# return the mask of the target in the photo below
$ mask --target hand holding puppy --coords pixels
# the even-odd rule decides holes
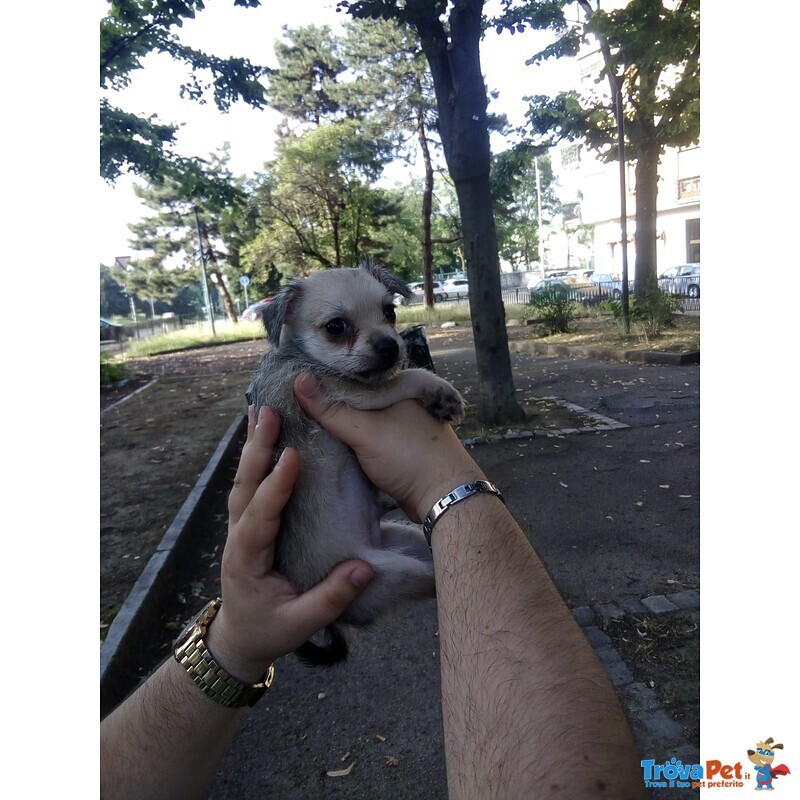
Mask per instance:
[[[461,483],[486,478],[463,447],[451,427],[438,421],[417,401],[409,400],[398,403],[380,412],[360,410],[340,403],[332,403],[325,395],[318,380],[312,374],[303,374],[295,382],[295,394],[301,408],[331,434],[354,450],[362,469],[372,483],[395,499],[410,519],[420,522],[439,498]]]

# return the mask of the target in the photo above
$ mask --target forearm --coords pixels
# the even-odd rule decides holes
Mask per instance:
[[[482,495],[452,506],[437,523],[432,538],[437,583],[445,742],[450,798],[543,797],[584,798],[588,797],[637,798],[642,796],[638,759],[626,720],[611,685],[600,664],[516,522],[497,498]]]
[[[203,797],[239,724],[243,710],[226,708],[207,697],[192,683],[188,674],[170,657],[139,689],[101,723],[101,796],[104,800],[141,799],[141,798],[178,800]]]

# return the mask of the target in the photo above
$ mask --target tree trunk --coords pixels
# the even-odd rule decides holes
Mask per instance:
[[[203,245],[206,249],[209,265],[208,271],[210,275],[216,276],[216,286],[222,298],[227,314],[234,324],[238,324],[238,318],[234,304],[225,284],[223,278],[214,250],[211,246],[208,232],[204,223],[202,224],[202,233]]]
[[[485,424],[504,424],[523,421],[526,414],[516,401],[501,292],[499,260],[489,178],[491,156],[486,113],[487,97],[480,62],[482,0],[462,0],[450,10],[450,38],[436,14],[435,4],[421,3],[407,6],[409,19],[418,31],[423,49],[431,69],[436,94],[441,138],[449,172],[454,182],[460,208],[469,283],[469,297],[477,363],[479,390],[478,418]]]
[[[434,172],[424,124],[424,113],[422,108],[417,108],[417,134],[423,158],[425,172],[422,205],[422,249],[424,292],[424,303],[427,308],[432,308],[434,304],[432,285],[433,275],[433,256],[431,227],[433,190],[434,186]]]
[[[635,213],[636,227],[635,284],[634,293],[637,300],[642,301],[649,288],[657,286],[657,250],[656,243],[657,195],[659,151],[657,145],[642,142],[637,148],[637,161],[635,170],[636,192],[636,209]]]

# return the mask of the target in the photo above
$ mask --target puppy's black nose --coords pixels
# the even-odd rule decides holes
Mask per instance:
[[[399,355],[399,346],[395,339],[388,337],[384,337],[374,342],[374,348],[377,355],[383,365],[389,366],[395,363]]]

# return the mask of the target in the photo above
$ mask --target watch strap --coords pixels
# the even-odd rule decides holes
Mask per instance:
[[[221,605],[222,599],[218,598],[207,605],[197,618],[194,628],[186,638],[175,646],[174,658],[186,671],[194,684],[209,697],[216,702],[226,707],[237,708],[254,705],[271,685],[274,677],[274,665],[270,665],[263,679],[258,684],[248,684],[231,675],[218,664],[203,640],[209,624],[216,614]]]

